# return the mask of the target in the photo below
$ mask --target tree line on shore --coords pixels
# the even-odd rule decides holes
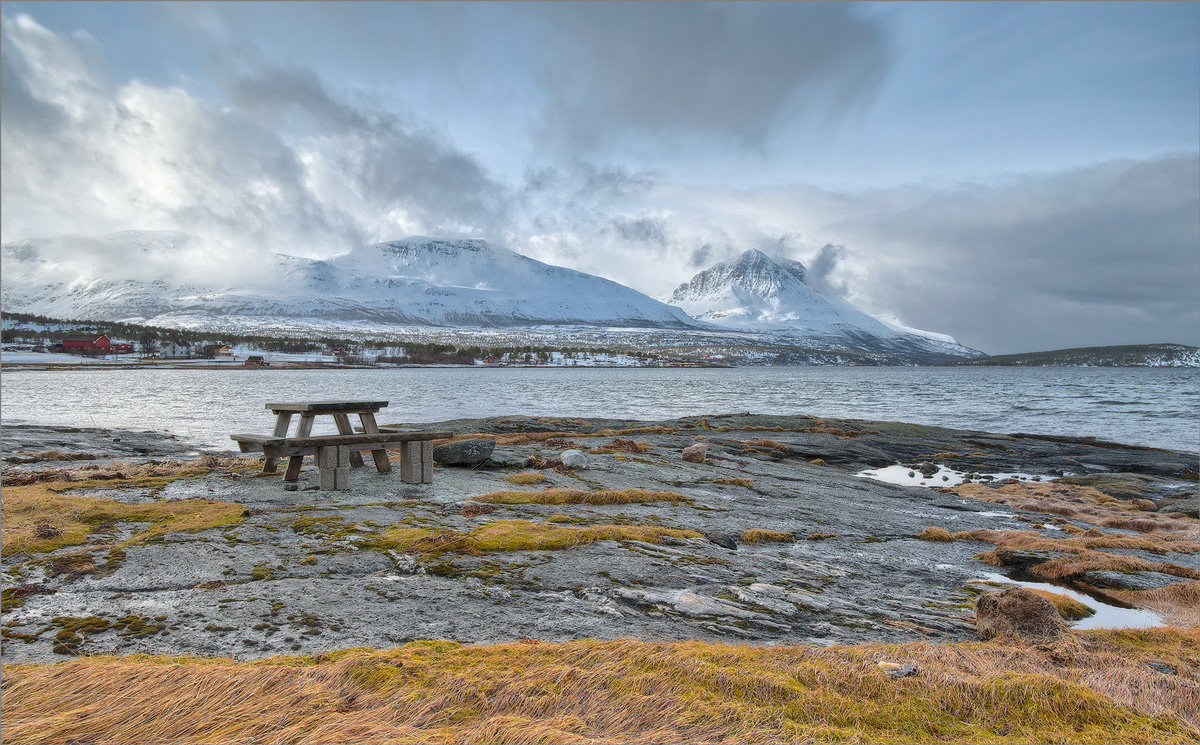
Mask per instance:
[[[472,365],[477,361],[492,360],[523,364],[547,364],[557,352],[567,358],[585,355],[624,355],[642,358],[647,356],[637,351],[592,347],[552,347],[528,345],[497,346],[457,345],[444,343],[415,341],[394,337],[355,339],[324,335],[305,337],[206,331],[159,327],[118,321],[68,320],[23,313],[4,313],[0,339],[4,344],[21,343],[36,348],[49,348],[71,335],[92,334],[132,341],[142,354],[156,354],[165,349],[194,348],[193,357],[202,357],[204,348],[216,346],[241,346],[265,352],[300,354],[337,350],[343,361],[367,363],[408,364],[449,364]],[[375,349],[375,354],[369,356],[364,353]]]

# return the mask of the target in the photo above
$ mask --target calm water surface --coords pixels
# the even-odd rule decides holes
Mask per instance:
[[[750,412],[893,420],[1006,433],[1025,432],[1092,436],[1127,443],[1200,452],[1200,371],[1191,368],[894,368],[774,367],[719,369],[575,368],[421,368],[352,370],[131,370],[5,371],[0,378],[0,417],[3,421],[168,431],[207,447],[230,448],[229,432],[269,433],[274,417],[262,406],[269,401],[333,399],[380,399],[391,403],[379,416],[380,422],[422,422],[501,415],[521,415],[658,419],[692,415]],[[313,433],[333,432],[332,426],[317,426]]]

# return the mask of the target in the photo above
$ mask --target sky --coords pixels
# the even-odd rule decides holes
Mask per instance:
[[[222,271],[270,251],[324,259],[365,243],[416,235],[482,238],[546,262],[595,273],[660,298],[699,271],[751,248],[805,262],[818,286],[875,314],[941,333],[992,354],[1106,344],[1200,341],[1200,3],[820,3],[320,3],[3,3],[0,7],[0,237],[3,241],[143,229],[186,231],[203,250],[186,258]]]

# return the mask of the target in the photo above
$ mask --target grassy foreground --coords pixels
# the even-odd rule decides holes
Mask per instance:
[[[831,648],[622,641],[526,642],[476,646],[447,642],[415,642],[390,650],[353,649],[316,657],[279,657],[258,661],[144,656],[83,658],[61,663],[3,666],[4,742],[196,743],[463,742],[922,742],[1062,742],[1180,743],[1198,740],[1197,638],[1184,630],[1081,632],[1052,647],[1011,646],[999,643],[872,645]],[[892,680],[881,669],[879,662],[915,663],[917,675]]]

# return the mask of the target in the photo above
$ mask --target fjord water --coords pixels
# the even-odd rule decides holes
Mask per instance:
[[[274,421],[264,402],[320,399],[387,400],[391,405],[379,413],[380,422],[423,422],[505,415],[661,419],[681,416],[745,412],[891,420],[1006,433],[1018,432],[1096,437],[1112,441],[1200,452],[1200,371],[1194,368],[959,368],[759,367],[745,368],[413,368],[339,370],[239,369],[220,370],[150,369],[11,370],[0,376],[0,419],[9,422],[167,431],[203,447],[229,449],[232,432],[268,433]]]

